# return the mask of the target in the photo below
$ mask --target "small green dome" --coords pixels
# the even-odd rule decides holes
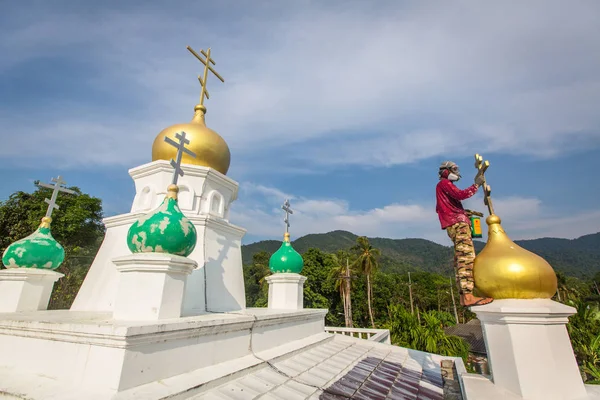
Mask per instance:
[[[187,257],[195,249],[197,238],[197,233],[193,224],[181,211],[178,205],[177,198],[178,187],[175,185],[170,185],[168,189],[168,193],[161,205],[155,210],[143,216],[130,227],[127,238],[127,243],[130,250],[134,253],[148,252],[165,253]]]
[[[50,229],[51,217],[44,217],[41,224],[35,232],[28,236],[11,244],[6,249],[3,254],[2,261],[6,268],[31,268],[55,270],[64,262],[65,253],[63,248],[53,237]]]
[[[269,268],[274,273],[300,273],[303,268],[303,260],[301,255],[295,250],[293,248],[289,240],[289,234],[286,233],[284,240],[279,250],[272,255],[269,261]]]

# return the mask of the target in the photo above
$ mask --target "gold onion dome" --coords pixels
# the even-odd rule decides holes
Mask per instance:
[[[493,214],[485,219],[488,226],[488,241],[483,250],[477,255],[474,265],[474,277],[475,285],[484,295],[498,299],[521,299],[550,298],[554,296],[557,290],[557,278],[555,272],[548,262],[541,257],[518,246],[507,236],[501,225],[501,220],[497,215]]]
[[[228,146],[224,139],[216,132],[206,126],[205,119],[206,107],[200,104],[195,106],[195,113],[191,122],[182,124],[177,124],[166,128],[159,133],[155,139],[152,148],[152,161],[161,160],[167,160],[175,159],[177,154],[177,149],[165,142],[165,137],[174,137],[176,133],[185,132],[187,138],[191,141],[188,149],[197,154],[195,158],[184,152],[182,159],[182,164],[187,164],[198,165],[212,168],[224,174],[227,174],[230,164],[230,151]]]

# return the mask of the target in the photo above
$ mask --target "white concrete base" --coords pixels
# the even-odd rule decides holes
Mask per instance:
[[[488,305],[473,307],[472,310],[481,321],[494,386],[512,393],[523,399],[539,400],[556,399],[584,399],[588,396],[578,368],[566,327],[569,316],[575,313],[575,309],[548,299],[520,300],[516,299],[496,300]]]
[[[17,393],[23,398],[36,399],[109,399],[118,393],[138,386],[155,382],[161,386],[163,380],[203,368],[208,368],[230,361],[238,364],[243,357],[269,350],[317,334],[324,335],[324,320],[327,310],[311,309],[296,311],[276,311],[264,308],[246,310],[236,313],[212,314],[151,322],[129,322],[112,320],[112,313],[90,313],[59,310],[25,313],[0,314],[0,392]],[[16,386],[25,382],[14,377],[31,377],[27,385]],[[199,382],[189,382],[191,386],[180,390],[191,389]],[[134,398],[164,398],[139,396]]]
[[[54,283],[64,275],[55,271],[30,268],[16,268],[0,270],[0,312],[19,312],[43,310],[47,309]]]
[[[120,275],[115,306],[113,313],[113,318],[119,320],[128,320],[132,321],[177,318],[181,316],[187,276],[197,267],[197,263],[191,259],[174,255],[158,253],[138,253],[118,258],[113,260]]]
[[[303,309],[303,285],[307,278],[298,274],[292,273],[276,273],[265,278],[269,284],[268,301],[268,308],[273,309],[298,310]]]

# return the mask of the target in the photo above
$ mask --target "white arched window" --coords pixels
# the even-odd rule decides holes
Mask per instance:
[[[209,214],[221,217],[223,217],[224,209],[224,202],[223,197],[218,191],[214,190],[209,194],[208,199],[209,208],[208,210]]]
[[[151,209],[155,193],[152,187],[146,186],[139,192],[135,201],[135,207],[136,211],[140,211],[147,210]]]
[[[193,210],[194,197],[194,193],[192,189],[186,185],[181,185],[180,183],[179,187],[178,198],[178,202],[180,209],[185,210]]]

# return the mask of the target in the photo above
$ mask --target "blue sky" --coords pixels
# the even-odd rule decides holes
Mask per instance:
[[[599,184],[597,174],[600,149],[600,5],[595,1],[413,2],[391,1],[240,1],[152,2],[23,1],[6,3],[0,16],[0,145],[1,200],[18,190],[34,190],[32,181],[62,174],[68,183],[103,199],[106,217],[129,211],[135,190],[127,170],[150,161],[153,138],[166,126],[190,120],[199,95],[199,64],[184,47],[211,48],[219,71],[227,82],[209,81],[207,124],[221,134],[231,147],[232,163],[228,175],[240,183],[240,197],[232,207],[231,221],[249,230],[244,242],[281,237],[283,226],[280,204],[289,196],[295,209],[291,230],[293,236],[342,229],[369,236],[426,238],[449,245],[436,220],[434,190],[439,162],[449,159],[461,164],[464,179],[457,184],[466,188],[474,177],[473,154],[480,153],[492,163],[488,176],[497,210],[509,235],[515,239],[550,236],[572,238],[600,230]],[[466,205],[484,211],[480,193]]]

